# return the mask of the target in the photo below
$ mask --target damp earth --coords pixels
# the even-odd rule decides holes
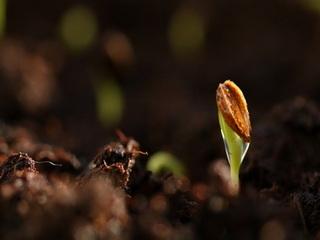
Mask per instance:
[[[235,239],[256,240],[281,240],[320,239],[320,73],[319,69],[320,39],[320,6],[317,0],[273,0],[265,1],[243,0],[159,1],[142,0],[42,1],[0,0],[0,240],[49,239],[100,240],[152,239],[159,240]],[[229,164],[220,130],[215,96],[218,85],[229,78],[242,89],[248,104],[252,128],[250,146],[242,162],[239,177],[241,187],[237,196],[232,194]]]

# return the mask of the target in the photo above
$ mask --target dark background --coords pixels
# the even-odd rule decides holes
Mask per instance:
[[[8,0],[0,50],[0,116],[3,123],[25,127],[42,141],[61,146],[76,153],[81,160],[87,161],[94,156],[98,148],[115,138],[114,130],[118,128],[139,141],[143,149],[151,154],[161,150],[171,152],[188,165],[189,175],[197,180],[206,174],[207,164],[214,159],[224,157],[223,147],[217,122],[215,93],[218,83],[231,79],[241,87],[248,101],[253,129],[253,148],[254,144],[254,130],[273,107],[284,101],[289,101],[299,95],[318,102],[320,94],[320,70],[319,65],[320,43],[320,5],[317,1],[281,0],[258,1],[250,0],[223,0],[179,1],[161,0],[55,1],[30,1]],[[78,33],[76,40],[88,37],[85,25],[89,20],[85,17],[81,18],[83,11],[92,18],[97,30],[88,45],[77,49],[60,34],[69,12],[80,8],[80,21],[71,21],[70,27]]]

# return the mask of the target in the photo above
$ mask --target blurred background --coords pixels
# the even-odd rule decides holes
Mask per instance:
[[[2,123],[26,128],[44,142],[61,146],[75,153],[83,161],[90,160],[101,146],[116,138],[114,133],[117,128],[138,140],[143,150],[153,154],[160,151],[169,152],[185,164],[192,179],[201,180],[206,174],[207,163],[216,158],[224,157],[224,151],[217,121],[215,93],[218,83],[230,79],[236,82],[244,92],[248,102],[254,129],[273,106],[300,95],[315,101],[320,101],[320,0],[272,0],[266,1],[244,0],[199,0],[181,1],[159,0],[111,0],[79,1],[71,0],[39,1],[0,0],[0,118]]]

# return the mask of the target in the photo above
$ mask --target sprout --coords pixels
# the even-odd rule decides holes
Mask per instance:
[[[175,175],[180,176],[184,175],[185,171],[184,165],[173,155],[171,153],[163,151],[161,151],[152,155],[149,160],[147,164],[147,169],[152,172],[156,174],[161,174],[161,172],[165,171],[169,171],[173,173]]]
[[[216,100],[217,102],[219,122],[227,156],[230,166],[230,172],[231,182],[237,193],[239,189],[239,172],[241,163],[249,147],[251,136],[251,125],[246,101],[242,92],[236,84],[229,80],[220,85],[217,90]]]

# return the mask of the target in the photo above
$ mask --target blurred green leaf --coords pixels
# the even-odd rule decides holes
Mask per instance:
[[[187,55],[193,54],[198,51],[203,47],[205,38],[205,28],[203,18],[194,10],[190,8],[182,8],[177,11],[174,15],[171,22],[169,29],[169,39],[172,49],[176,55],[183,57]]]
[[[305,3],[307,6],[316,11],[320,12],[320,1],[318,0],[306,0]]]
[[[154,172],[152,173],[158,174],[162,172],[163,171],[169,171],[178,176],[181,176],[185,174],[185,168],[184,166],[175,156],[168,152],[162,151],[161,151],[152,155],[149,160],[147,164],[147,168],[148,170]]]
[[[6,10],[7,4],[6,0],[0,0],[0,36],[3,36],[5,31],[6,19]]]
[[[92,44],[97,34],[97,22],[96,18],[89,8],[82,6],[76,6],[66,11],[61,21],[60,32],[62,38],[66,44],[71,50],[76,51],[84,50]]]
[[[118,123],[121,119],[124,107],[124,101],[122,92],[120,88],[117,84],[112,78],[108,78],[104,79],[103,78],[97,80],[95,84],[96,105],[97,109],[98,118],[102,124],[106,127],[112,126]]]

